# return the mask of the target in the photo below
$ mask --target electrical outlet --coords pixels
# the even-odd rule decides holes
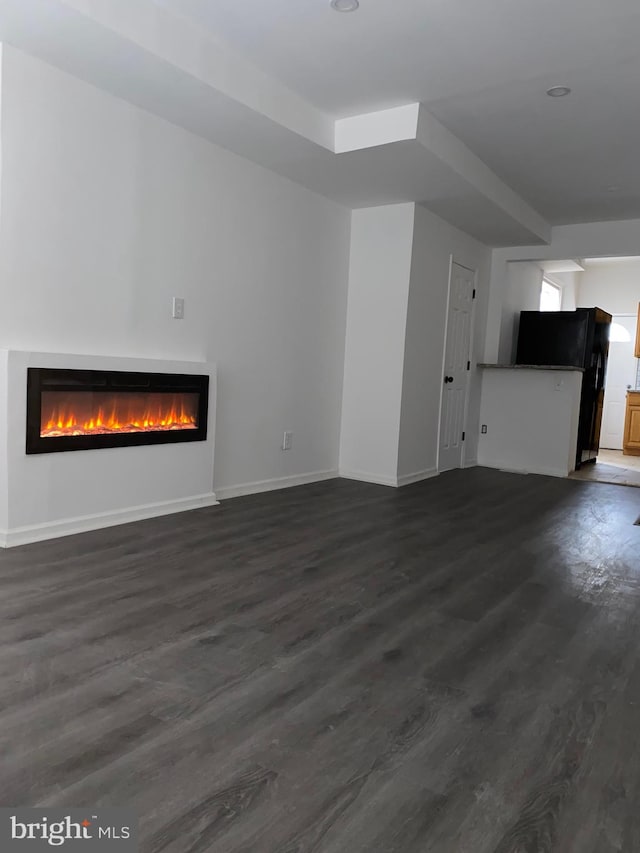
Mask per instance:
[[[173,297],[172,302],[172,317],[175,319],[184,319],[184,298]]]
[[[487,434],[488,430],[486,423],[481,426],[481,433],[483,434]]]
[[[285,431],[283,435],[282,448],[283,451],[290,450],[292,446],[292,442],[293,434],[291,431]]]

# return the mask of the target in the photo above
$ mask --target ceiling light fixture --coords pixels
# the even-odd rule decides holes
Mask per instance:
[[[554,86],[548,89],[546,93],[548,96],[556,98],[565,97],[571,93],[571,89],[567,86],[561,85],[557,85],[559,86]]]
[[[356,11],[359,7],[359,0],[331,0],[331,6],[335,11],[340,12],[351,12]]]

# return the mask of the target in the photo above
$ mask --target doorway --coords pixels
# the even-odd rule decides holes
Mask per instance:
[[[442,472],[463,467],[471,358],[472,335],[476,288],[476,272],[452,261],[451,266],[445,347],[443,363],[443,380],[441,404],[438,470]]]
[[[609,349],[600,447],[607,450],[622,451],[627,391],[635,387],[637,364],[634,353],[634,346],[636,335],[637,315],[614,315],[610,329]]]
[[[640,457],[623,455],[622,451],[601,449],[595,465],[584,466],[570,475],[571,479],[620,485],[640,487]]]
[[[571,478],[614,484],[640,487],[640,457],[622,454],[627,391],[636,387],[637,361],[635,357],[635,344],[637,321],[637,314],[618,314],[613,316],[610,332],[609,351],[605,390],[600,447],[595,466],[589,466],[573,473]]]

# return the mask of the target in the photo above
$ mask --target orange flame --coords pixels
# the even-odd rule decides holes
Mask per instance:
[[[167,431],[197,428],[197,395],[192,393],[170,394],[153,393],[149,394],[60,392],[44,392],[42,398],[41,437],[47,437]]]

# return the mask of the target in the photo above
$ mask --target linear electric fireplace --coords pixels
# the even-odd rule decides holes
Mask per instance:
[[[30,454],[206,440],[209,379],[208,375],[197,375],[66,369],[27,368],[27,406],[26,453]]]

